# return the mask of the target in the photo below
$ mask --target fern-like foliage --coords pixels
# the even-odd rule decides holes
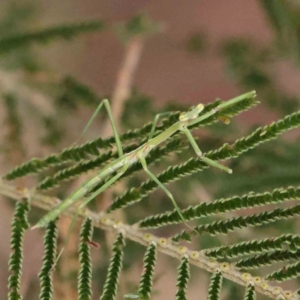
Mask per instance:
[[[212,249],[205,251],[206,256],[218,259],[233,258],[240,256],[246,255],[259,254],[275,250],[282,250],[285,244],[290,246],[292,250],[296,249],[300,247],[300,237],[297,235],[288,234],[284,234],[276,238],[268,238],[261,240],[252,240],[248,242],[243,242],[235,244],[228,246],[224,246]]]
[[[0,53],[6,53],[13,50],[29,45],[33,43],[44,43],[52,41],[57,38],[62,39],[70,39],[82,33],[84,33],[103,29],[104,25],[103,21],[89,21],[91,22],[86,22],[69,25],[63,25],[34,32],[30,33],[20,33],[13,36],[4,37],[0,39]]]
[[[141,300],[149,300],[152,288],[153,277],[154,267],[155,269],[156,257],[157,253],[156,252],[156,244],[152,243],[148,247],[144,257],[143,273],[142,274],[139,285],[138,294]]]
[[[184,256],[181,260],[181,263],[178,269],[177,282],[176,286],[178,287],[176,294],[176,300],[186,300],[187,298],[186,294],[187,286],[190,276],[190,274],[188,258]]]
[[[242,209],[247,209],[259,206],[270,204],[280,203],[286,201],[294,200],[300,197],[300,188],[288,187],[287,189],[281,188],[276,189],[270,193],[271,192],[257,193],[251,192],[242,196],[234,196],[229,198],[223,199],[225,198],[218,199],[210,203],[203,202],[195,206],[191,206],[186,209],[182,210],[182,213],[186,221],[187,220],[191,220],[198,219],[209,216],[212,216],[216,214],[236,211]],[[154,227],[151,225],[152,219],[159,226],[181,223],[181,219],[178,216],[177,211],[173,211],[169,212],[148,218],[143,221],[141,226],[150,227]]]
[[[92,242],[93,225],[117,233],[105,282],[100,300],[113,300],[117,295],[126,238],[147,247],[143,260],[143,269],[136,293],[125,295],[124,298],[150,300],[154,278],[157,252],[160,251],[181,261],[177,276],[176,300],[187,300],[187,286],[190,278],[190,263],[212,273],[206,299],[219,300],[224,277],[246,288],[244,300],[255,300],[257,291],[278,300],[300,300],[300,291],[285,291],[273,282],[300,278],[300,236],[296,234],[286,234],[285,228],[273,228],[270,236],[258,239],[250,237],[248,241],[238,235],[231,236],[229,233],[241,228],[263,226],[288,219],[292,226],[287,229],[298,226],[292,219],[300,215],[300,204],[286,202],[300,199],[300,186],[274,189],[271,192],[251,193],[199,204],[181,210],[185,221],[199,221],[192,231],[174,232],[170,239],[144,233],[141,228],[159,228],[165,225],[182,223],[182,218],[176,210],[157,215],[148,214],[146,219],[140,220],[137,210],[127,216],[130,224],[133,219],[138,222],[132,226],[114,220],[103,211],[98,215],[88,209],[80,209],[79,215],[85,219],[80,231],[79,262],[80,268],[78,273],[78,300],[90,300],[92,298],[92,265],[91,265],[90,245],[97,244]],[[13,89],[6,92],[6,85],[1,82],[2,97],[7,108],[9,124],[11,126],[10,138],[20,150],[23,142],[21,113],[19,116],[16,104],[22,93],[18,90],[18,83],[34,95],[37,87],[43,98],[44,92],[56,109],[70,109],[75,113],[80,103],[94,108],[102,99],[89,87],[70,76],[57,80],[60,76],[50,76],[43,72],[31,52],[31,45],[69,39],[81,34],[103,30],[105,25],[101,20],[51,27],[47,29],[23,32],[16,26],[20,20],[11,20],[11,14],[3,22],[0,20],[0,55],[7,66],[10,65],[3,73],[3,79],[7,73],[12,81],[9,84]],[[57,199],[42,194],[54,187],[61,186],[63,182],[77,178],[87,172],[101,169],[118,157],[114,135],[107,138],[98,138],[80,145],[74,144],[44,158],[35,158],[17,167],[2,178],[10,181],[29,174],[38,174],[36,186],[31,191],[31,203],[50,210],[56,206]],[[237,83],[245,89],[257,88],[264,102],[277,109],[280,114],[296,111],[299,101],[296,97],[284,95],[276,85],[275,76],[265,70],[265,65],[275,58],[269,51],[244,43],[242,40],[227,43],[223,50],[237,78]],[[232,159],[300,125],[300,110],[278,121],[263,127],[260,127],[230,144],[225,144],[225,138],[221,137],[221,148],[210,147],[221,135],[218,125],[214,128],[217,136],[205,137],[209,149],[204,155],[214,161]],[[12,224],[10,267],[8,300],[21,300],[20,279],[22,270],[22,247],[24,231],[29,227],[27,215],[29,207],[27,200],[20,200],[27,193],[21,188],[0,180],[0,193],[18,200]],[[280,41],[278,48],[285,49],[299,60],[299,14],[290,12],[293,4],[287,2],[261,0]],[[56,254],[57,229],[54,221],[48,224],[44,239],[43,265],[38,277],[40,279],[40,300],[52,300],[52,272],[58,254]],[[113,26],[127,45],[142,46],[145,38],[161,29],[144,13],[119,26]],[[288,174],[298,178],[297,165],[294,162],[298,149],[293,143],[290,155],[286,155],[286,141],[277,141],[282,144],[281,153],[275,153],[273,148],[258,157],[257,162],[264,162],[253,168],[254,180],[256,172],[264,171],[270,162],[273,169],[283,165]],[[195,155],[193,159],[182,153],[184,163],[166,168],[163,161],[160,165],[159,181],[166,185],[183,177],[202,171],[210,167]],[[116,199],[107,210],[109,213],[136,203],[157,189],[157,184],[151,179],[141,183],[140,178],[127,179],[128,186],[139,182],[136,188],[128,189],[124,184],[125,192]],[[120,135],[124,153],[129,153],[147,142],[153,121],[142,126],[138,117],[134,122],[123,122],[124,133]],[[192,126],[192,129],[208,126],[219,121],[229,122],[230,118],[256,105],[255,91],[248,93],[249,98],[220,110],[210,117]],[[146,158],[148,166],[155,163],[168,155],[173,155],[187,148],[186,137],[178,132],[153,149]],[[155,111],[150,103],[129,102],[121,119],[130,119],[135,105],[135,112],[144,111],[143,118]],[[172,111],[169,116],[162,119],[153,136],[163,132],[180,119],[177,105],[170,105]],[[59,130],[54,116],[41,116],[46,123],[48,140],[57,138]],[[200,235],[201,251],[193,251],[182,245],[176,244],[179,240],[191,241],[192,237]],[[16,81],[12,70],[16,70],[15,64],[7,63],[7,58],[17,61],[24,70],[31,70],[30,74],[24,72]],[[118,180],[124,180],[142,169],[141,163],[132,164]],[[246,160],[249,158],[251,164],[253,160],[249,154],[246,159],[235,162],[234,171],[249,168]],[[221,104],[221,99],[206,104],[201,114],[205,114]],[[185,189],[180,190],[181,182],[175,188],[174,199],[187,196],[190,194]],[[84,189],[84,194],[88,197],[112,177],[105,178],[93,190]],[[228,244],[222,243],[222,239],[212,239],[211,235],[228,235]],[[263,273],[260,269],[272,265],[272,270]],[[27,14],[21,5],[17,14]],[[255,275],[243,273],[245,270],[255,270]],[[272,173],[271,181],[283,171]],[[71,215],[75,210],[63,210],[62,212]],[[69,135],[61,130],[59,138]],[[101,268],[94,268],[96,272],[104,273]],[[273,168],[275,159],[281,162]],[[231,194],[237,193],[233,186]],[[226,179],[220,185],[226,186]],[[227,184],[229,190],[234,184]],[[246,210],[237,216],[240,210]],[[247,56],[252,51],[252,57]],[[288,164],[294,164],[292,169]]]
[[[64,169],[58,172],[52,176],[46,177],[37,187],[38,189],[43,190],[47,190],[59,185],[61,182],[73,179],[79,176],[88,171],[99,168],[109,161],[118,157],[118,153],[110,151],[101,155],[95,159],[83,161],[74,166]],[[148,155],[147,160],[148,165],[158,161],[164,157],[171,153],[178,152],[182,151],[182,142],[180,138],[175,138],[170,141],[166,143],[166,145],[160,148],[155,149]],[[142,169],[142,167],[138,162],[129,168],[122,176],[119,180],[130,175],[135,172]],[[126,147],[122,150],[126,153],[136,149],[143,144],[133,144]],[[97,190],[104,182],[100,182],[93,190]]]
[[[270,266],[277,262],[290,261],[299,260],[300,258],[300,249],[295,252],[290,250],[279,250],[269,253],[265,253],[248,258],[243,259],[238,261],[235,265],[239,268],[245,270],[256,269],[260,268],[264,266]]]
[[[222,274],[220,270],[216,270],[212,276],[211,277],[210,283],[208,291],[208,295],[207,300],[219,300],[220,298],[220,294],[222,286],[223,278]]]
[[[44,247],[43,264],[41,270],[39,274],[40,284],[40,300],[51,300],[53,292],[52,273],[52,269],[56,260],[57,254],[56,252],[57,248],[57,239],[58,233],[56,223],[52,221],[48,224],[44,238]]]
[[[115,299],[117,292],[118,285],[120,273],[122,266],[123,250],[124,244],[125,246],[124,238],[122,234],[123,233],[119,233],[114,243],[112,250],[113,253],[111,258],[110,261],[108,272],[105,283],[104,288],[102,295],[100,299],[103,300],[111,300]]]
[[[105,139],[99,138],[95,140],[79,146],[74,146],[64,149],[60,154],[53,154],[43,159],[34,158],[9,172],[9,173],[5,175],[5,179],[9,180],[13,180],[19,177],[25,176],[32,173],[37,173],[52,166],[60,165],[67,162],[73,161],[77,162],[84,159],[87,159],[89,155],[99,156],[99,149],[104,149],[111,148],[115,142],[115,138],[113,136]],[[222,117],[231,117],[242,112],[259,103],[252,96],[250,98],[223,110],[212,116],[194,125],[194,128],[207,125],[217,121]],[[140,145],[146,142],[147,138],[145,139],[150,132],[153,124],[151,123],[146,124],[141,129],[127,131],[125,134],[120,135],[121,142],[126,142],[131,140],[140,139]],[[160,133],[178,121],[180,112],[173,112],[169,117],[162,120],[162,125],[157,127],[156,134]],[[206,105],[203,113],[207,112],[220,103],[220,100]],[[47,187],[47,184],[43,184],[43,187]]]
[[[266,278],[266,279],[270,280],[283,281],[289,280],[295,278],[297,278],[300,274],[300,264],[299,262],[295,262],[297,263],[285,265],[284,267],[279,270],[267,275]]]
[[[173,239],[175,242],[181,239],[190,240],[190,236],[200,235],[206,233],[211,234],[209,235],[225,234],[241,228],[260,226],[264,224],[269,224],[281,220],[295,217],[300,215],[300,204],[291,208],[283,209],[279,208],[271,211],[255,214],[249,216],[243,217],[245,216],[230,218],[224,221],[216,221],[209,224],[200,225],[195,227],[193,231],[188,232],[184,230],[183,232],[174,236]]]
[[[76,79],[76,78],[69,76],[65,76],[62,80],[60,84],[62,88],[62,94],[57,100],[57,104],[70,107],[70,106],[74,106],[79,103],[82,103],[90,105],[99,105],[99,96],[92,91],[87,85],[83,84],[77,80]],[[76,98],[76,102],[72,99]]]
[[[89,243],[92,239],[93,230],[92,223],[91,219],[87,218],[84,222],[81,229],[80,234],[79,256],[80,268],[78,278],[78,300],[87,300],[91,299],[92,293],[91,285],[92,269],[90,253],[90,248]]]
[[[218,149],[204,154],[207,157],[214,160],[223,160],[239,156],[241,154],[252,149],[260,144],[275,138],[282,133],[292,129],[300,125],[300,111],[288,116],[283,119],[263,127],[260,127],[251,134],[246,137],[240,139],[231,145],[225,144]],[[177,180],[182,177],[201,171],[208,167],[201,159],[193,158],[181,165],[170,167],[165,171],[156,177],[164,184]],[[154,181],[150,180],[141,185],[139,188],[132,189],[119,197],[115,201],[111,206],[108,211],[111,211],[128,206],[142,199],[155,189],[157,185]],[[141,222],[141,227],[155,227],[160,225],[163,223],[156,223],[157,219],[150,217]],[[156,218],[161,220],[161,216]]]
[[[89,142],[81,146],[73,147],[68,148],[63,150],[61,154],[55,154],[51,155],[44,159],[40,159],[34,158],[8,173],[5,177],[8,180],[13,180],[19,177],[21,177],[31,173],[38,173],[42,170],[44,170],[51,166],[59,165],[65,162],[69,162],[70,160],[79,161],[86,158],[86,154],[99,155],[98,148],[104,148],[111,147],[111,141],[100,138],[92,142]]]
[[[9,290],[8,299],[11,300],[21,300],[22,298],[20,291],[20,283],[22,272],[23,251],[22,246],[23,248],[23,237],[25,230],[29,228],[29,224],[27,218],[27,214],[29,210],[29,205],[27,200],[25,198],[24,203],[18,202],[16,204],[14,216],[12,222],[12,224],[11,247],[12,252],[11,253],[9,263],[9,270],[11,274],[8,281],[9,281],[8,286]]]

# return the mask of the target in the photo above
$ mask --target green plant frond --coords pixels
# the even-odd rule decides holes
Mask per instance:
[[[235,230],[248,227],[254,227],[258,226],[265,225],[281,220],[292,218],[300,215],[300,204],[291,208],[283,209],[279,208],[271,211],[260,213],[255,214],[248,216],[243,216],[230,218],[224,221],[216,221],[209,224],[199,225],[195,227],[193,231],[188,231],[190,232],[184,230],[180,233],[176,235],[171,238],[175,241],[179,241],[188,235],[189,237],[199,235],[206,233],[212,235],[222,234],[226,234]]]
[[[78,278],[78,300],[87,300],[91,299],[92,293],[91,283],[92,279],[92,268],[89,242],[92,240],[93,228],[91,219],[87,218],[84,222],[81,228],[80,235],[79,256],[80,268]]]
[[[231,118],[259,104],[258,100],[255,99],[256,95],[252,95],[248,98],[245,98],[244,100],[240,102],[222,109],[215,114],[208,118],[190,127],[192,129],[210,125],[218,121],[222,118],[224,117],[229,118]],[[210,111],[217,106],[222,103],[219,99],[218,99],[213,102],[206,104],[203,110],[199,115],[200,116]]]
[[[256,298],[256,294],[255,287],[254,285],[250,283],[250,284],[247,285],[245,294],[243,300],[255,300]]]
[[[181,263],[178,269],[177,279],[177,283],[176,285],[178,288],[176,294],[176,300],[185,300],[187,299],[186,295],[187,285],[190,277],[190,273],[189,266],[188,258],[184,256],[181,260]]]
[[[106,153],[99,156],[98,158],[91,160],[81,162],[74,166],[67,168],[63,169],[63,170],[58,172],[52,176],[46,177],[42,182],[41,181],[37,187],[37,189],[43,190],[47,190],[53,188],[57,186],[61,183],[68,180],[71,180],[87,172],[96,168],[98,168],[106,162],[113,157],[113,153],[114,152],[110,151]]]
[[[100,97],[90,88],[86,85],[80,82],[73,77],[71,76],[66,76],[61,80],[60,84],[63,90],[62,96],[61,94],[56,101],[58,105],[62,105],[65,106],[70,103],[69,107],[70,105],[74,106],[78,103],[83,103],[89,105],[94,105],[92,106],[98,105],[101,101]],[[74,104],[74,99],[76,96],[76,101]]]
[[[207,202],[203,202],[198,205],[189,207],[182,210],[182,214],[187,221],[201,218],[218,214],[236,211],[242,209],[251,208],[264,205],[284,202],[298,199],[300,196],[300,187],[289,187],[287,188],[278,188],[271,192],[257,193],[251,192],[241,196],[235,196],[227,198],[221,198],[209,203]],[[142,226],[154,228],[161,226],[181,223],[182,221],[176,210],[149,217],[142,222]]]
[[[233,145],[225,144],[216,150],[203,154],[213,160],[223,160],[239,156],[241,154],[252,149],[261,144],[275,138],[282,133],[297,127],[300,125],[300,111],[296,112],[296,113],[289,115],[278,121],[257,129],[251,134],[238,140]],[[171,167],[156,177],[164,184],[177,180],[182,177],[189,175],[209,167],[200,159],[192,158],[185,163],[177,166]],[[139,189],[130,190],[116,200],[123,204],[119,207],[121,207],[137,201],[148,195],[157,186],[153,181],[149,180],[141,185]],[[154,227],[158,226],[157,220],[161,217],[159,215],[156,220],[156,216],[152,216],[145,219],[140,223],[141,227],[147,228],[149,225]]]
[[[296,278],[300,275],[300,262],[297,262],[293,264],[288,264],[283,267],[279,270],[267,275],[266,278],[268,280],[275,280],[279,282],[280,282]]]
[[[260,103],[258,100],[256,100],[255,96],[252,96],[252,97],[238,103],[234,105],[230,106],[227,107],[221,110],[217,115],[218,118],[223,117],[227,117],[231,118],[251,108],[252,108]]]
[[[276,138],[281,134],[297,127],[299,127],[300,123],[300,111],[299,111],[284,117],[284,118],[263,127],[258,128],[251,134],[238,140],[232,145],[225,144],[221,149],[214,150],[207,153],[206,156],[214,160],[219,160],[231,158],[239,156],[239,155],[252,149],[261,144]]]
[[[245,270],[256,269],[260,268],[264,266],[270,266],[278,262],[288,261],[290,262],[294,260],[299,260],[300,258],[300,250],[293,252],[289,250],[278,250],[280,251],[275,251],[271,253],[265,253],[248,258],[238,261],[235,265],[237,268]]]
[[[47,157],[43,159],[34,158],[9,172],[4,178],[8,180],[13,180],[19,177],[25,176],[31,173],[37,173],[50,167],[60,165],[67,162],[74,161],[79,161],[86,158],[88,154],[89,155],[99,155],[98,148],[108,148],[112,147],[111,141],[109,141],[113,139],[106,139],[98,138],[98,139],[84,144],[79,146],[70,147],[65,149],[59,154],[54,154]]]
[[[293,243],[294,244],[293,248],[300,246],[300,237],[297,235],[288,234],[284,234],[276,238],[268,238],[261,240],[253,240],[245,242],[242,242],[227,246],[223,246],[205,251],[204,252],[206,256],[218,259],[230,258],[231,259],[239,256],[265,253],[269,251],[278,250],[282,250],[284,244],[289,244]]]
[[[140,299],[146,300],[150,299],[151,289],[152,291],[153,278],[154,268],[155,268],[157,252],[156,247],[157,247],[155,243],[151,243],[148,247],[144,257],[143,271],[142,276],[140,280],[138,292]]]
[[[212,276],[211,275],[210,283],[208,291],[208,295],[207,300],[219,300],[220,298],[220,294],[222,286],[223,278],[222,274],[220,270],[216,270]]]
[[[95,20],[97,21],[82,22],[82,23],[63,25],[57,26],[34,32],[22,33],[12,35],[10,36],[0,38],[0,53],[6,53],[16,49],[22,47],[29,45],[33,43],[44,43],[49,42],[56,39],[70,39],[78,35],[83,33],[101,30],[105,27],[103,21]]]
[[[67,162],[74,161],[79,161],[86,158],[88,155],[92,155],[99,156],[99,149],[111,148],[115,142],[115,137],[110,137],[106,139],[98,138],[98,139],[88,142],[82,145],[76,146],[72,146],[65,149],[60,153],[51,155],[43,159],[34,158],[9,172],[4,178],[8,180],[13,180],[19,177],[25,176],[31,173],[37,173],[50,167],[60,165]],[[143,127],[139,130],[128,131],[120,137],[122,141],[128,141],[140,137],[140,135],[145,136],[150,132],[153,123],[148,123]]]
[[[38,189],[43,190],[47,190],[59,185],[61,182],[73,179],[91,170],[99,168],[112,159],[118,158],[118,153],[110,151],[106,153],[99,156],[98,158],[81,162],[74,166],[66,168],[52,176],[46,177],[37,187]],[[165,146],[155,148],[150,153],[147,158],[147,164],[149,165],[159,160],[165,156],[172,152],[178,152],[182,151],[182,142],[180,138],[175,138],[167,142]],[[119,180],[130,175],[135,172],[142,169],[142,167],[139,163],[135,163],[137,164],[132,165]],[[129,146],[128,146],[123,149],[125,153],[134,150],[141,145],[134,144]],[[100,182],[91,192],[98,189],[104,182]]]
[[[46,169],[51,166],[61,165],[66,162],[75,161],[79,161],[86,158],[89,155],[99,155],[99,149],[111,148],[115,142],[115,138],[113,136],[106,139],[98,138],[95,140],[91,141],[79,146],[73,146],[65,149],[60,153],[51,155],[43,159],[34,158],[18,167],[14,169],[3,177],[8,180],[13,180],[19,177],[22,177],[32,173],[38,173],[41,171]],[[139,129],[131,130],[120,136],[122,142],[138,139],[141,139],[141,144],[146,142],[145,136],[146,136],[150,133],[152,126],[152,121]],[[258,103],[252,98],[250,99],[246,99],[240,103],[231,106],[231,112],[237,114],[248,109]],[[158,134],[178,121],[180,112],[174,112],[169,117],[162,120],[162,125],[157,127],[156,134]],[[222,116],[222,110],[215,115],[195,125],[195,127],[208,125],[219,120],[217,119]],[[216,106],[215,104],[221,103],[217,100],[216,103],[210,103],[206,105],[207,110],[208,110]]]
[[[23,244],[23,238],[25,230],[29,228],[29,224],[27,218],[27,214],[29,210],[29,205],[27,200],[25,200],[24,203],[18,202],[16,203],[14,215],[12,222],[12,231],[10,243],[11,245],[11,253],[9,261],[9,270],[12,274],[9,276],[8,285],[9,290],[8,299],[11,300],[20,300],[23,298],[20,294],[20,283],[22,272],[23,250],[22,248]]]
[[[114,243],[112,250],[113,253],[110,262],[107,276],[105,281],[104,288],[102,295],[100,299],[101,300],[111,300],[115,299],[117,292],[119,278],[122,266],[123,250],[125,243],[123,235],[119,233]]]
[[[48,224],[44,238],[44,247],[43,264],[41,270],[39,274],[40,286],[40,300],[51,300],[53,292],[52,273],[52,269],[54,265],[57,255],[56,251],[57,249],[57,239],[58,233],[56,223],[52,221]]]

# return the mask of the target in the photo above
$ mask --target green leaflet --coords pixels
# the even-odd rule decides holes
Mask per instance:
[[[92,268],[90,252],[90,247],[89,243],[92,239],[93,230],[92,223],[91,219],[86,219],[83,224],[81,228],[80,235],[79,256],[80,268],[78,276],[78,300],[86,300],[91,299],[92,293],[92,288],[91,284],[92,278]]]
[[[177,288],[176,296],[176,300],[187,300],[186,291],[188,282],[190,277],[189,264],[188,260],[186,257],[182,257],[180,266],[179,266],[178,270],[177,279],[177,283],[176,285],[178,289]]]
[[[57,239],[58,233],[57,228],[55,222],[51,221],[46,228],[46,232],[44,236],[44,247],[43,264],[41,270],[39,274],[40,284],[40,296],[39,294],[41,300],[51,300],[53,292],[52,273],[52,269],[56,259],[57,255],[56,251],[57,249]]]
[[[246,288],[245,297],[244,295],[244,300],[254,300],[256,299],[256,295],[255,286],[252,284],[248,284]]]
[[[123,234],[119,233],[114,243],[112,251],[113,253],[111,258],[110,261],[108,272],[105,283],[103,292],[101,297],[100,300],[111,300],[115,299],[117,293],[118,285],[119,278],[122,266],[123,250],[124,245],[124,241]]]
[[[29,224],[27,218],[27,214],[29,210],[29,205],[26,199],[24,203],[18,202],[16,203],[14,216],[12,222],[12,229],[11,242],[10,240],[11,246],[11,253],[9,263],[9,270],[11,274],[8,280],[8,286],[9,290],[8,299],[11,300],[21,300],[22,298],[20,291],[20,283],[22,272],[23,250],[23,238],[25,230],[29,228]]]
[[[141,299],[145,300],[150,299],[150,296],[152,288],[153,280],[153,276],[156,260],[156,256],[157,254],[156,249],[156,245],[151,243],[148,247],[144,257],[143,273],[142,274],[139,285],[138,294],[139,295]]]
[[[223,279],[222,272],[221,274],[220,270],[216,270],[211,277],[210,283],[208,291],[208,295],[207,300],[219,300],[220,298],[220,294],[222,286]]]

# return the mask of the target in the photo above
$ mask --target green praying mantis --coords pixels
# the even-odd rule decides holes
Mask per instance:
[[[199,159],[209,165],[220,169],[228,173],[232,173],[231,169],[216,162],[203,155],[189,129],[189,127],[206,119],[223,109],[247,99],[256,97],[256,91],[252,91],[223,102],[211,110],[199,116],[205,106],[203,104],[199,104],[188,112],[184,112],[179,115],[179,120],[161,133],[155,136],[155,131],[159,118],[162,114],[158,114],[155,118],[147,142],[131,152],[124,154],[119,136],[117,131],[108,100],[106,99],[101,102],[85,128],[83,134],[103,106],[106,108],[113,131],[119,157],[105,166],[95,177],[89,179],[64,200],[44,216],[38,222],[32,229],[36,228],[45,227],[49,222],[54,220],[62,213],[78,201],[82,199],[105,179],[111,175],[114,175],[106,181],[102,186],[86,198],[79,206],[70,226],[71,227],[80,211],[92,200],[98,195],[107,189],[123,175],[130,166],[137,162],[140,162],[144,170],[149,176],[166,194],[171,200],[178,214],[185,224],[185,220],[172,194],[148,168],[145,157],[146,158],[150,151],[165,141],[174,134],[179,131],[183,132],[186,136]]]

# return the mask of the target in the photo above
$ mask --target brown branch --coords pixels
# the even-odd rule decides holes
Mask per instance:
[[[144,44],[144,38],[141,36],[133,36],[129,41],[126,47],[124,60],[118,73],[117,78],[116,85],[112,96],[111,103],[111,107],[112,111],[116,124],[117,128],[120,128],[119,124],[123,111],[125,101],[129,97],[135,73],[141,56]],[[106,120],[103,131],[106,136],[112,133],[110,122]]]

